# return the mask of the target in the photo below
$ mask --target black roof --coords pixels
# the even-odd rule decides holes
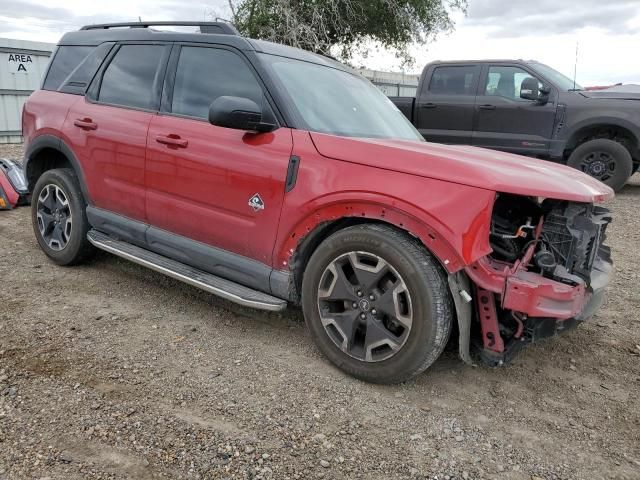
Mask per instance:
[[[259,52],[291,58],[349,71],[344,65],[330,58],[300,49],[267,41],[250,39],[241,36],[233,26],[227,22],[137,22],[133,23],[101,24],[84,26],[78,31],[66,33],[57,44],[63,46],[96,46],[105,42],[132,41],[156,41],[181,42],[228,45],[242,50]],[[200,27],[201,32],[180,32],[154,29],[153,26],[189,26]],[[215,31],[218,27],[221,33],[208,33]]]
[[[148,28],[101,28],[90,28],[84,27],[80,30],[67,33],[59,40],[58,45],[83,45],[96,46],[105,42],[130,41],[171,41],[226,44],[242,49],[253,49],[244,37],[237,35],[222,33],[178,32]]]

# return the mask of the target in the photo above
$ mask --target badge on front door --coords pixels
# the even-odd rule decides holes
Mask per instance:
[[[255,211],[263,210],[265,207],[264,203],[262,199],[258,193],[255,193],[249,200],[248,205]]]

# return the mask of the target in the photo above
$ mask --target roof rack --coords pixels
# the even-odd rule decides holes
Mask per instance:
[[[225,21],[205,22],[183,21],[157,21],[143,22],[138,22],[111,23],[87,25],[80,28],[80,30],[93,30],[128,27],[131,28],[147,28],[155,26],[192,26],[199,27],[201,33],[225,34],[234,35],[241,35],[233,24]]]

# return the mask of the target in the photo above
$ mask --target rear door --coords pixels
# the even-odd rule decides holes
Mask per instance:
[[[549,148],[556,111],[557,95],[553,91],[546,104],[520,98],[520,88],[524,79],[530,77],[537,78],[534,73],[520,66],[504,64],[485,65],[476,105],[477,113],[477,122],[473,137],[473,145],[517,153],[536,153],[545,154]]]
[[[95,77],[88,94],[73,105],[68,114],[65,128],[73,149],[81,164],[94,206],[140,221],[146,221],[145,202],[145,156],[147,133],[151,119],[158,111],[163,75],[170,48],[167,44],[123,44],[117,46]]]
[[[256,73],[242,53],[231,48],[190,45],[175,45],[170,61],[161,114],[152,119],[148,135],[146,178],[147,192],[146,202],[149,224],[163,230],[271,265],[272,255],[285,188],[287,170],[293,145],[291,130],[282,126],[272,132],[260,134],[215,126],[208,122],[208,110],[211,103],[220,96],[233,96],[249,98],[262,106],[264,121],[278,124],[264,88]]]
[[[416,126],[422,135],[429,141],[452,144],[471,144],[475,110],[476,94],[481,68],[477,65],[434,65],[430,70],[426,72],[425,79],[415,104]]]

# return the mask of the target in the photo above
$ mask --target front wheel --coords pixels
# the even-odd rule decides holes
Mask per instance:
[[[439,357],[449,338],[453,317],[453,310],[444,272],[435,260],[419,242],[405,233],[383,225],[368,224],[345,228],[328,237],[312,255],[304,274],[302,289],[302,304],[306,322],[319,348],[333,363],[346,372],[360,379],[376,383],[394,383],[403,381],[425,370]]]
[[[582,171],[608,185],[616,191],[620,190],[625,184],[631,175],[633,170],[633,161],[630,153],[623,145],[613,140],[601,138],[588,141],[578,146],[571,154],[567,162],[567,165]]]

